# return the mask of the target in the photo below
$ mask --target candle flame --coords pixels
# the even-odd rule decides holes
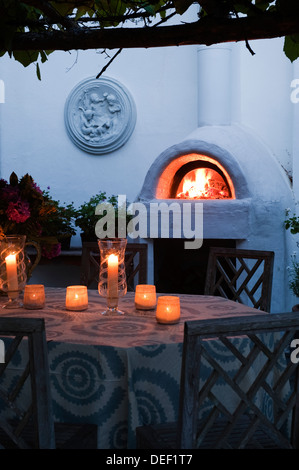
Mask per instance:
[[[5,260],[15,260],[16,258],[16,254],[14,253],[10,253],[10,254],[6,256]]]
[[[118,256],[114,254],[110,254],[108,258],[109,263],[115,264],[113,263],[118,263]]]

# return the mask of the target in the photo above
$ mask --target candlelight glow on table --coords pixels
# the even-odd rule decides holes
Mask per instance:
[[[155,308],[156,306],[156,289],[155,285],[152,285],[140,284],[136,286],[135,293],[135,305],[136,309],[143,310],[151,310]]]
[[[160,323],[167,324],[171,324],[178,323],[180,319],[180,298],[177,296],[159,296],[158,300],[156,312],[156,320]]]
[[[27,285],[25,286],[24,295],[24,299],[23,304],[24,308],[29,309],[40,309],[44,308],[45,304],[45,292],[44,285],[40,284],[30,284],[32,285]]]
[[[99,276],[98,291],[100,295],[107,298],[107,309],[101,313],[105,315],[110,314],[114,315],[115,314],[121,315],[125,313],[118,309],[119,298],[127,293],[127,288],[125,268],[125,252],[127,241],[126,239],[118,238],[112,239],[106,238],[108,239],[99,239],[98,244],[100,252],[100,271]]]
[[[66,301],[65,305],[67,310],[80,311],[86,310],[88,307],[88,296],[87,287],[82,285],[75,285],[73,286],[69,286],[67,287],[66,296]]]

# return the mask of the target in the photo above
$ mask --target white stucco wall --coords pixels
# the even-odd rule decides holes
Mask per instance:
[[[126,194],[129,201],[136,199],[149,167],[159,154],[169,147],[184,140],[198,125],[198,46],[184,46],[153,49],[124,50],[105,72],[106,76],[116,79],[130,91],[135,101],[137,112],[136,127],[129,141],[121,148],[107,155],[95,156],[78,149],[68,137],[64,123],[64,106],[71,89],[87,77],[95,77],[108,60],[101,51],[55,52],[49,56],[49,61],[41,66],[42,80],[36,78],[34,65],[26,68],[7,56],[0,58],[0,79],[5,83],[5,103],[0,103],[0,177],[7,178],[13,170],[20,176],[29,172],[44,190],[49,186],[52,196],[66,202],[74,201],[77,206],[99,191],[105,191],[109,194]],[[292,65],[284,55],[282,38],[268,41],[254,41],[250,44],[255,53],[252,57],[243,43],[231,44],[231,122],[247,126],[265,145],[287,172],[293,173],[296,189],[299,172],[299,141],[297,137],[299,106],[290,102],[291,80],[299,74],[297,61]],[[80,244],[78,236],[74,244]],[[223,80],[220,73],[219,84]]]
[[[66,134],[63,115],[65,101],[69,93],[76,84],[87,77],[94,77],[108,61],[104,54],[94,51],[82,51],[69,53],[55,52],[49,56],[49,61],[41,66],[42,78],[41,82],[36,78],[34,65],[26,68],[7,56],[0,58],[0,78],[5,84],[5,103],[1,105],[1,176],[6,178],[13,169],[19,173],[30,171],[41,185],[48,184],[58,197],[78,200],[99,189],[117,192],[126,191],[130,199],[135,196],[141,183],[131,184],[130,175],[133,163],[136,182],[145,176],[148,166],[163,149],[181,140],[197,126],[197,46],[140,50],[124,50],[105,73],[126,86],[133,96],[137,109],[137,121],[135,130],[131,138],[123,148],[105,156],[92,156],[76,148]],[[295,74],[294,68],[282,51],[282,38],[269,41],[255,41],[250,45],[256,53],[253,57],[242,43],[232,46],[232,121],[246,125],[257,133],[287,170],[292,170],[293,134],[292,121],[294,106],[290,100],[290,83]],[[117,169],[111,179],[111,168]]]
[[[283,38],[278,39],[253,41],[249,43],[256,54],[252,56],[245,46],[238,45],[244,49],[236,58],[236,62],[239,66],[239,96],[235,103],[235,119],[254,130],[257,134],[266,144],[277,159],[287,171],[292,171],[292,104],[290,98],[291,90],[290,86],[293,76],[293,68],[291,62],[286,57],[283,51]]]
[[[14,170],[18,173],[30,172],[41,186],[50,186],[55,196],[78,203],[100,189],[115,193],[126,193],[129,199],[134,198],[140,188],[148,167],[162,150],[184,138],[197,126],[197,46],[141,50],[124,50],[105,73],[126,86],[134,97],[137,110],[137,122],[133,135],[123,148],[104,156],[93,156],[77,148],[70,140],[66,133],[63,114],[65,101],[72,88],[85,78],[95,76],[107,62],[105,55],[95,51],[82,51],[69,53],[55,52],[49,56],[49,61],[41,66],[42,78],[41,82],[36,79],[34,65],[26,68],[7,56],[0,59],[0,78],[5,82],[5,103],[1,105],[1,176],[5,178]],[[246,125],[257,133],[287,170],[292,171],[293,134],[292,123],[293,105],[290,100],[290,84],[294,74],[292,66],[282,52],[282,39],[269,41],[254,41],[251,45],[256,53],[253,57],[243,44],[232,45],[232,121]]]
[[[148,167],[155,155],[173,142],[173,138],[180,139],[193,129],[197,113],[194,97],[196,93],[196,48],[190,48],[169,48],[161,50],[133,51],[124,51],[109,69],[106,75],[114,78],[127,87],[133,96],[137,110],[137,121],[134,133],[124,147],[112,153],[102,156],[93,156],[77,148],[70,140],[66,132],[64,122],[64,107],[67,96],[75,85],[85,78],[95,76],[107,62],[102,54],[98,54],[94,51],[79,52],[78,61],[74,64],[76,53],[69,54],[56,52],[51,55],[48,62],[42,66],[42,82],[37,81],[33,67],[25,69],[18,63],[5,57],[0,62],[0,74],[6,85],[5,103],[1,110],[1,176],[7,178],[13,169],[20,175],[29,171],[41,186],[50,186],[54,196],[79,203],[100,190],[105,190],[110,194],[127,194],[128,198],[135,198]]]

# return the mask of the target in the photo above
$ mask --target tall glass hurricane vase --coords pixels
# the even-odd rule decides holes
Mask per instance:
[[[100,295],[107,298],[107,309],[101,313],[104,314],[122,314],[125,313],[118,309],[119,298],[125,295],[127,291],[126,275],[125,268],[125,252],[127,240],[122,238],[116,238],[112,239],[106,238],[108,239],[99,239],[98,244],[100,252],[100,268],[98,290]]]
[[[0,289],[8,294],[8,302],[3,306],[7,308],[14,308],[22,305],[19,299],[19,295],[24,288],[27,280],[25,258],[24,250],[26,237],[25,235],[10,235],[4,237],[0,242]]]

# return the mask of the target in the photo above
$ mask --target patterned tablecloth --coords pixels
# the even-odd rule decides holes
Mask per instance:
[[[129,293],[120,300],[119,307],[126,312],[124,316],[104,316],[100,314],[106,307],[105,299],[101,298],[97,291],[89,291],[89,305],[87,310],[82,312],[72,312],[65,309],[65,288],[46,288],[46,306],[43,310],[9,309],[0,309],[1,316],[44,317],[46,325],[55,420],[69,422],[75,421],[97,423],[100,448],[135,448],[135,428],[143,423],[172,421],[177,418],[184,321],[189,320],[256,314],[260,311],[219,297],[181,295],[181,321],[174,325],[162,325],[156,322],[155,311],[136,311],[134,304],[134,293]],[[227,370],[233,370],[234,365],[231,357],[223,355],[219,345],[213,344],[214,354],[222,357],[221,361],[226,362]]]

